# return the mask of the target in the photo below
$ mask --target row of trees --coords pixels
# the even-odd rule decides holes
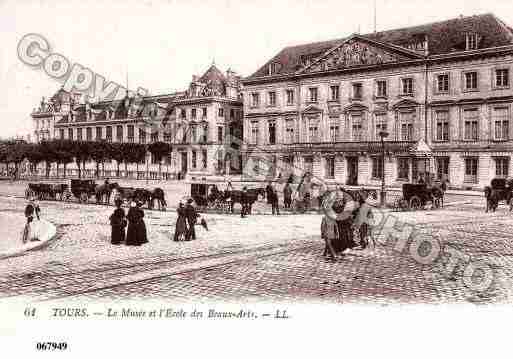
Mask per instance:
[[[162,159],[171,153],[171,145],[164,142],[155,142],[150,144],[126,143],[112,143],[104,141],[85,141],[55,140],[43,141],[39,143],[29,143],[18,140],[5,140],[0,142],[0,163],[8,164],[14,164],[15,174],[19,175],[19,166],[25,159],[35,167],[42,163],[45,163],[46,176],[49,176],[52,163],[56,164],[57,170],[63,165],[65,175],[67,165],[73,162],[77,164],[79,179],[81,176],[87,162],[92,161],[96,162],[96,175],[100,173],[100,165],[104,169],[105,162],[115,160],[117,164],[117,176],[119,176],[120,164],[124,163],[126,172],[128,164],[134,163],[138,165],[145,160],[147,151],[151,153],[155,161],[159,162],[159,175],[161,171]]]

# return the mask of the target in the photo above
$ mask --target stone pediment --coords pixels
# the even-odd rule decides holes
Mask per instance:
[[[411,99],[403,99],[399,101],[392,106],[394,110],[395,110],[403,108],[410,108],[415,107],[419,105],[419,103]]]
[[[331,49],[322,55],[309,65],[299,70],[298,73],[318,72],[362,66],[366,66],[397,62],[410,59],[420,58],[420,55],[408,50],[399,48],[396,46],[373,41],[358,35],[354,35],[341,44]]]
[[[303,110],[303,114],[317,114],[323,111],[322,110],[322,109],[314,105],[310,105]]]
[[[345,107],[344,108],[344,112],[356,112],[367,111],[368,109],[368,107],[364,105],[357,103],[353,103]]]

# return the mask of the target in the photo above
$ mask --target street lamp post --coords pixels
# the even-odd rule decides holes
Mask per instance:
[[[385,151],[384,138],[388,137],[388,132],[384,131],[380,131],[378,134],[381,140],[382,158],[382,165],[381,182],[381,186],[380,201],[381,207],[384,207],[386,202],[385,180]]]

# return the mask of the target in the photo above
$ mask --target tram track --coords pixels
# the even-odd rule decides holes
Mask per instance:
[[[149,276],[124,281],[77,291],[70,291],[44,299],[43,301],[49,301],[74,298],[72,297],[86,296],[95,294],[97,296],[103,291],[107,291],[137,284],[157,282],[166,278],[179,278],[183,275],[207,271],[238,264],[249,261],[253,261],[278,255],[282,255],[297,251],[302,251],[322,247],[320,242],[315,244],[303,245],[290,249],[279,249],[287,245],[273,246],[264,246],[247,250],[214,254],[178,259],[174,259],[152,262],[158,265],[174,264],[175,270],[163,271],[162,273],[152,274],[155,268],[146,271]],[[460,218],[442,222],[436,221],[420,224],[421,227],[440,228],[447,228],[448,223],[458,226],[463,226],[472,223],[482,223],[490,220],[486,218],[478,221],[474,220],[461,220]],[[469,231],[455,229],[456,232],[479,234],[479,231]],[[108,268],[103,273],[122,268],[126,268],[131,266],[125,266],[116,268]],[[134,269],[141,266],[149,265],[147,263],[135,264]],[[493,219],[501,219],[510,216],[506,214],[502,216],[497,216]],[[207,262],[212,259],[214,263]],[[127,277],[123,273],[121,277]],[[507,256],[501,255],[502,259]]]

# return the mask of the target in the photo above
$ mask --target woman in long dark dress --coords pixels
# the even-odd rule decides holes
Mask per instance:
[[[175,227],[174,241],[185,240],[188,231],[185,208],[182,202],[180,202],[178,207],[177,210],[178,215]]]
[[[110,222],[112,230],[111,231],[111,243],[115,245],[121,244],[125,239],[125,229],[126,225],[125,212],[121,207],[122,201],[118,199],[115,202],[116,208],[113,213],[110,217]]]
[[[139,219],[140,215],[135,203],[136,202],[132,202],[129,210],[127,216],[126,216],[129,222],[128,225],[126,237],[126,245],[138,245],[137,235],[137,231],[138,232],[137,228],[139,224]]]
[[[147,232],[144,220],[143,221],[144,216],[144,212],[141,207],[143,203],[139,201],[136,208],[138,213],[137,237],[137,245],[141,245],[147,243],[148,243],[147,234]]]

